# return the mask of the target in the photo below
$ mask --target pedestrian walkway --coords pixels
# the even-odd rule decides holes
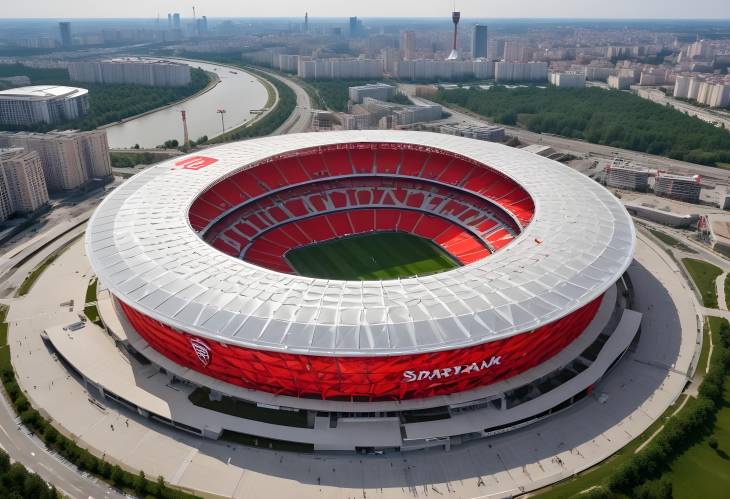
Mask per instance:
[[[728,310],[727,305],[725,293],[725,281],[728,274],[729,273],[725,272],[716,278],[716,286],[718,298],[718,303],[719,309],[724,310]]]
[[[19,382],[33,404],[52,417],[56,425],[93,452],[134,471],[143,470],[149,476],[162,476],[167,482],[211,495],[251,499],[275,497],[324,498],[365,497],[383,499],[424,496],[435,490],[445,497],[508,497],[542,487],[586,469],[606,459],[643,432],[676,400],[687,382],[686,376],[697,344],[697,321],[694,306],[686,297],[688,291],[681,275],[661,258],[673,261],[659,248],[654,248],[639,236],[636,260],[630,271],[637,299],[637,309],[645,315],[639,344],[594,388],[594,394],[557,416],[516,431],[458,446],[447,452],[439,450],[371,456],[287,453],[198,438],[147,419],[110,402],[96,399],[49,351],[39,335],[44,329],[77,321],[84,303],[91,270],[79,239],[50,266],[25,298],[13,300],[9,315],[11,355]],[[73,310],[64,305],[74,298]]]

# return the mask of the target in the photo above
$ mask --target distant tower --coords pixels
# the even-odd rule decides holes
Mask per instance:
[[[472,56],[474,59],[481,58],[487,58],[488,54],[488,27],[485,25],[480,25],[478,24],[473,26],[472,37]]]
[[[62,46],[66,48],[71,47],[72,43],[71,30],[71,26],[70,22],[59,22],[59,27]]]
[[[168,28],[172,28],[173,23],[172,18],[172,14],[170,13],[167,14],[168,24]]]
[[[452,14],[452,20],[454,25],[453,44],[452,50],[450,54],[446,60],[457,60],[459,57],[457,49],[458,24],[460,20],[460,12],[454,11]]]
[[[303,30],[304,32],[308,32],[308,12],[305,12],[304,25]]]
[[[175,29],[180,29],[181,27],[181,21],[180,14],[178,13],[174,13],[172,17],[173,17],[173,25]]]

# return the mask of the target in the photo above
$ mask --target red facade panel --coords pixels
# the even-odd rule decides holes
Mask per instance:
[[[504,339],[453,350],[405,355],[358,357],[314,356],[265,351],[220,343],[179,331],[148,317],[122,302],[120,304],[131,325],[154,349],[176,363],[214,378],[239,386],[282,395],[327,399],[403,400],[456,393],[508,379],[544,362],[562,350],[582,333],[595,316],[601,302],[601,296],[566,317],[532,331]]]

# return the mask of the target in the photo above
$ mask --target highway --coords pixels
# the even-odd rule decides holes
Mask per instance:
[[[293,112],[287,119],[272,135],[280,135],[284,134],[305,132],[309,130],[311,121],[311,103],[310,98],[306,91],[292,80],[272,72],[261,70],[266,74],[284,83],[288,86],[295,92],[297,100],[297,104]]]
[[[530,144],[537,143],[546,145],[558,150],[572,153],[578,156],[590,155],[608,158],[617,156],[647,167],[666,170],[674,173],[690,175],[701,175],[704,182],[730,184],[730,170],[685,162],[654,155],[596,144],[589,143],[585,141],[532,132],[516,127],[505,126],[500,124],[492,123],[474,113],[450,107],[443,106],[452,116],[441,121],[445,123],[456,123],[463,122],[475,124],[492,124],[504,127],[509,135],[515,136],[522,142]],[[422,98],[410,96],[416,104],[432,104],[434,103]]]

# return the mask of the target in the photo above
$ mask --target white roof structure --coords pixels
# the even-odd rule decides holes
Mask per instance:
[[[75,97],[88,94],[88,90],[82,88],[53,85],[38,85],[36,86],[28,86],[9,89],[0,91],[0,99],[27,100],[49,100],[53,99]]]
[[[511,336],[551,323],[597,298],[618,280],[634,258],[635,228],[623,205],[601,185],[559,163],[507,146],[453,136],[420,132],[354,131],[301,134],[256,139],[209,148],[200,154],[219,161],[196,171],[174,167],[179,158],[158,164],[131,178],[107,197],[94,214],[87,229],[87,254],[97,275],[116,297],[143,313],[174,328],[217,341],[256,349],[325,356],[373,356],[409,354],[465,347]],[[478,262],[438,274],[386,281],[336,281],[283,274],[225,255],[202,240],[190,226],[187,212],[194,199],[218,181],[266,158],[301,149],[348,142],[406,143],[426,146],[465,156],[502,172],[523,186],[535,201],[535,218],[511,244]]]

